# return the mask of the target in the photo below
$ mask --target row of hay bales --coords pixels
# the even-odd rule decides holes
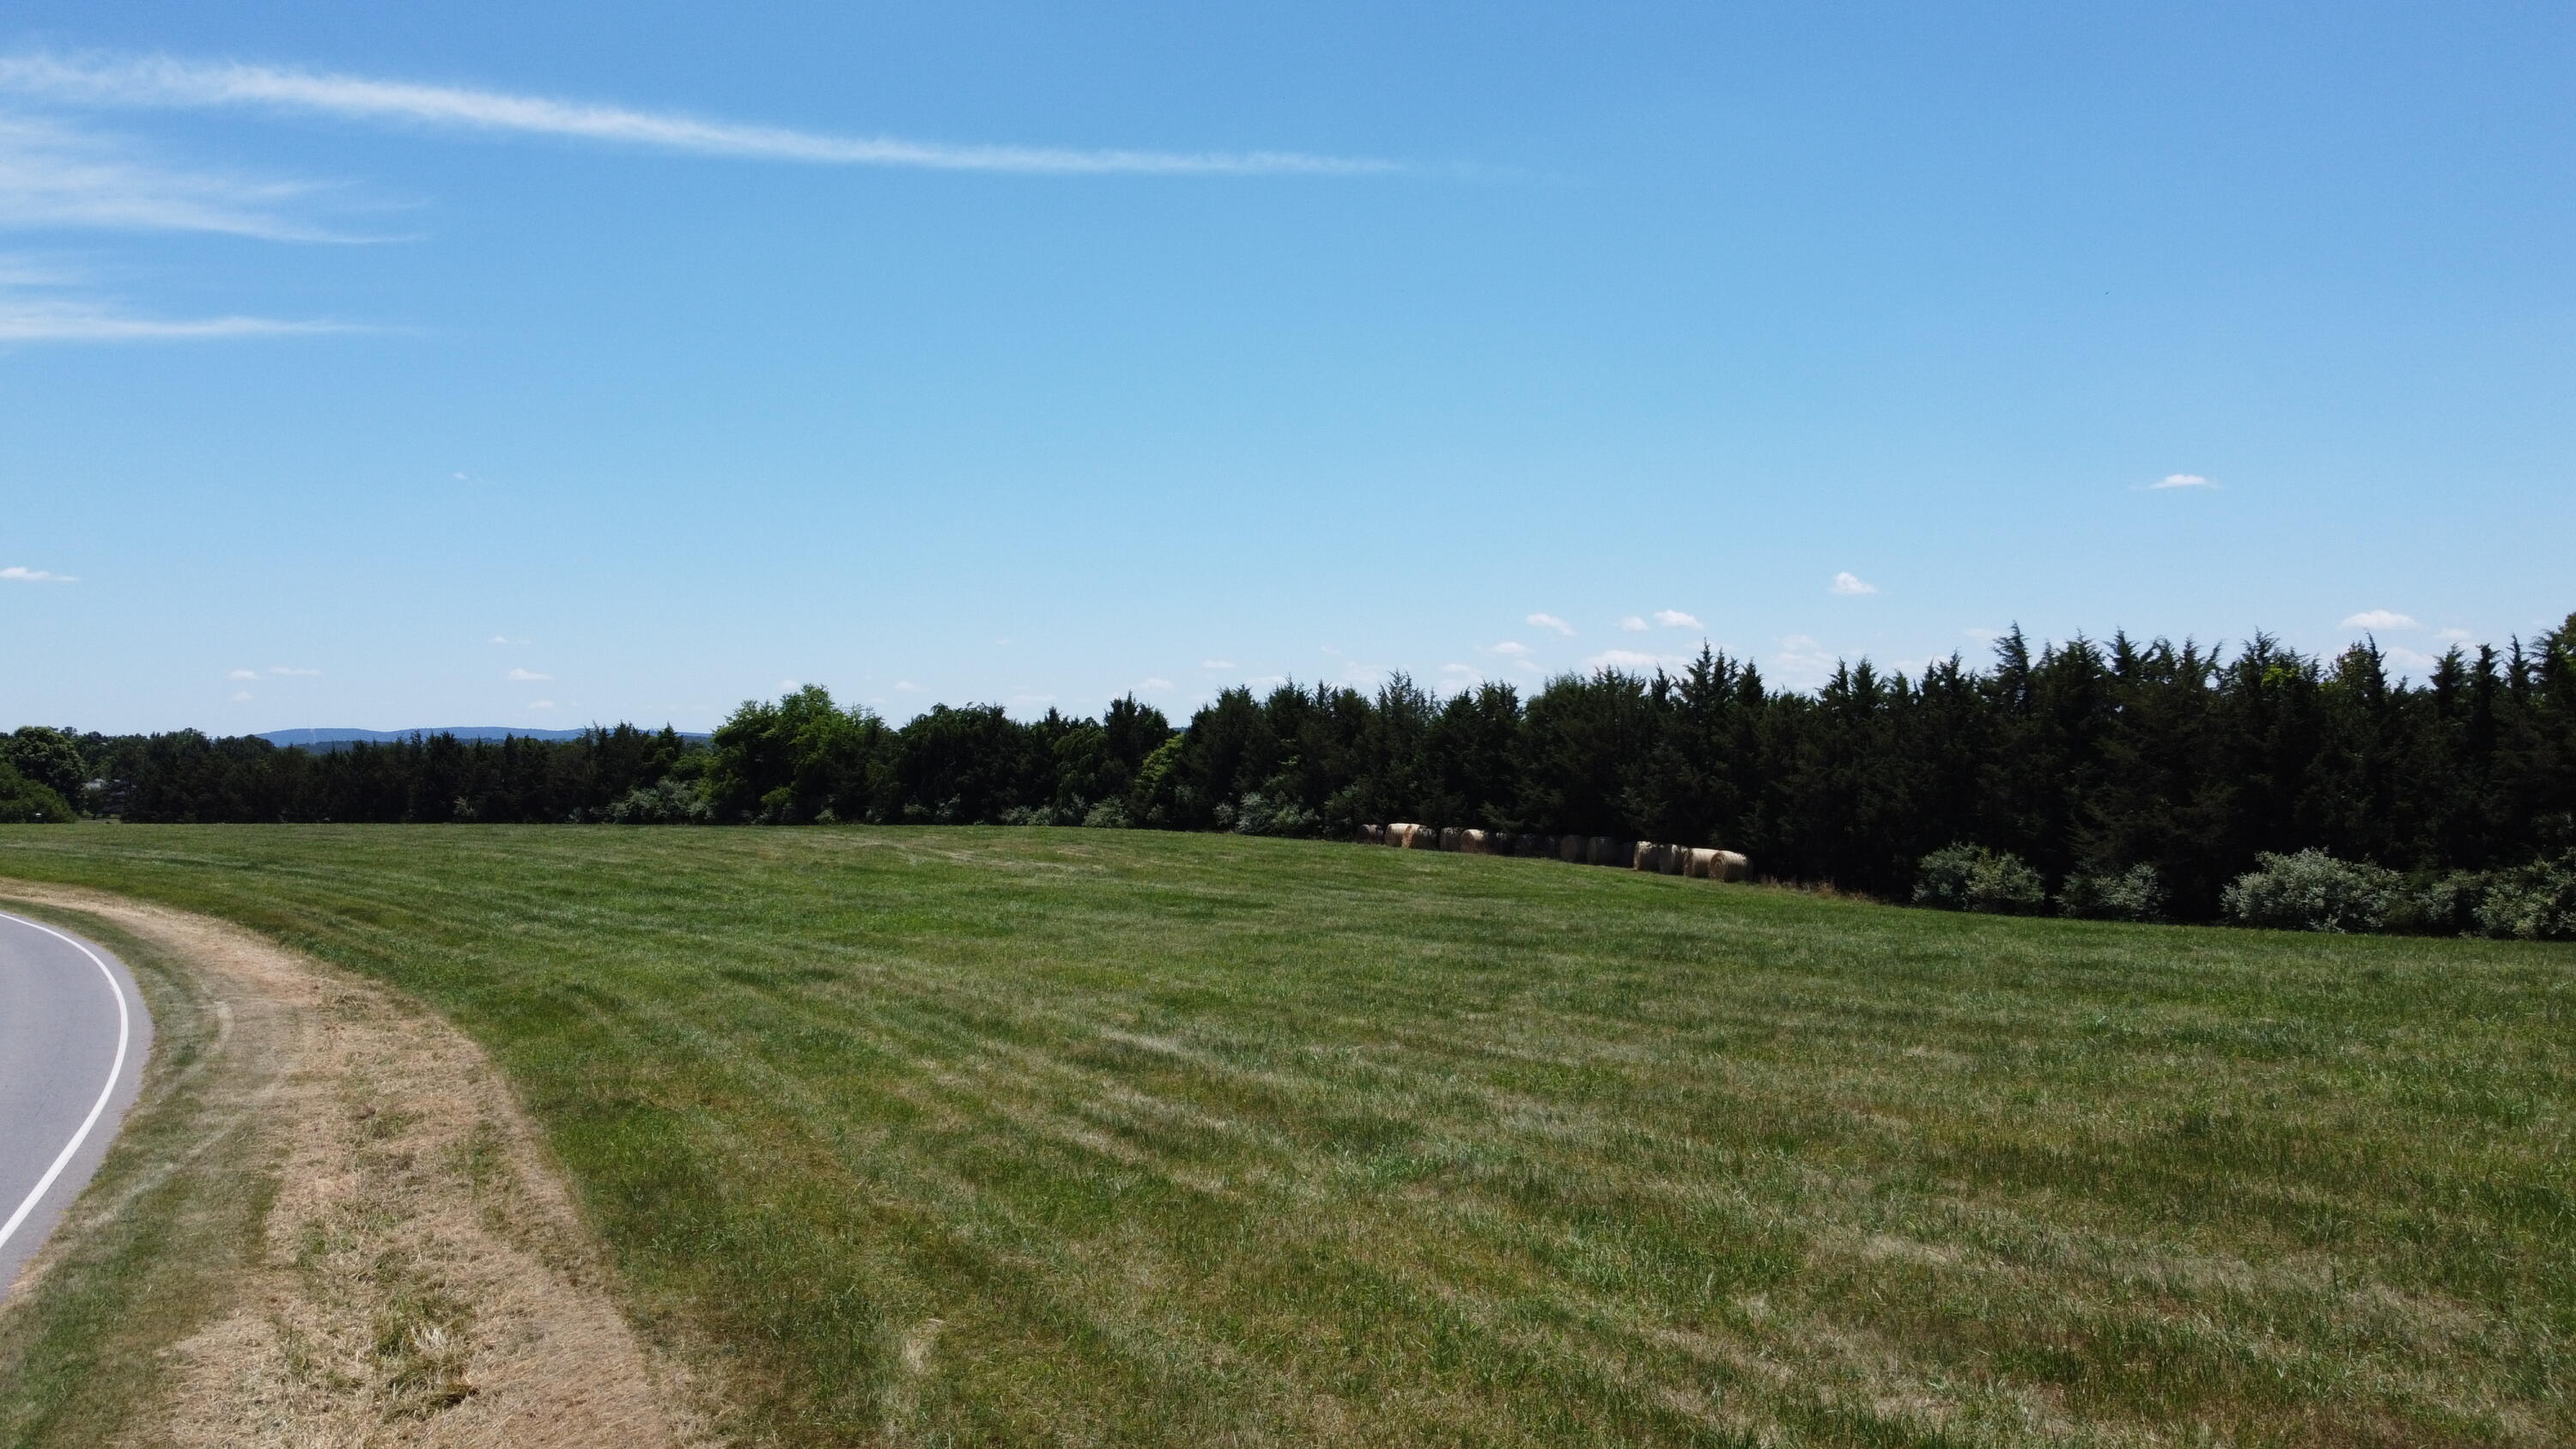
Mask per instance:
[[[1717,881],[1747,880],[1750,864],[1743,854],[1731,851],[1628,840],[1605,836],[1550,835],[1396,823],[1360,826],[1359,842],[1402,848],[1555,859],[1570,863],[1610,866]]]

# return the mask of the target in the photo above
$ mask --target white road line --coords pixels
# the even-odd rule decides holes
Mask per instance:
[[[44,924],[0,911],[0,920],[12,921],[45,932],[75,947],[97,967],[117,1002],[119,1014],[119,1038],[113,1064],[106,1083],[88,1115],[23,1202],[0,1228],[0,1247],[4,1247],[63,1172],[105,1112],[121,1078],[130,1040],[130,1013],[123,987],[105,960],[78,939]]]

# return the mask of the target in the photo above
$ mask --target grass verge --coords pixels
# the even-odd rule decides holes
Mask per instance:
[[[464,827],[57,827],[0,830],[0,873],[100,886],[231,919],[417,994],[484,1043],[542,1124],[646,1325],[713,1358],[739,1407],[738,1435],[782,1443],[1085,1443],[2542,1444],[2575,1440],[2576,1196],[2569,1189],[2576,1047],[2576,950],[2515,944],[2317,937],[1951,916],[1538,862],[1136,832],[961,830],[672,831]]]
[[[260,1069],[223,1051],[229,1023],[201,982],[157,948],[109,922],[78,912],[13,901],[8,909],[73,931],[113,950],[130,969],[152,1015],[156,1043],[138,1097],[100,1168],[57,1230],[36,1277],[0,1314],[0,1445],[15,1449],[88,1449],[120,1440],[158,1391],[168,1367],[167,1349],[205,1325],[258,1254],[260,1223],[276,1188],[275,1168],[217,1104],[246,1095],[239,1078]]]

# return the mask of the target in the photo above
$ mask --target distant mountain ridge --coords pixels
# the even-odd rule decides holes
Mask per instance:
[[[382,731],[350,728],[304,728],[266,732],[255,736],[282,747],[331,750],[362,742],[373,743],[399,742],[417,736],[425,738],[445,734],[461,740],[499,740],[517,738],[555,742],[577,740],[587,731],[580,729],[545,729],[493,726],[455,726]],[[706,740],[708,735],[683,733],[683,739]]]

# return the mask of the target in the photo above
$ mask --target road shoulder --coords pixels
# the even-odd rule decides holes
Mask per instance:
[[[162,1042],[125,1131],[0,1313],[0,1422],[0,1444],[281,1445],[315,1443],[672,1449],[699,1442],[690,1384],[635,1336],[613,1301],[607,1268],[517,1104],[479,1049],[440,1019],[395,994],[229,925],[96,892],[6,882],[0,900],[98,937],[126,957],[161,1023]]]

